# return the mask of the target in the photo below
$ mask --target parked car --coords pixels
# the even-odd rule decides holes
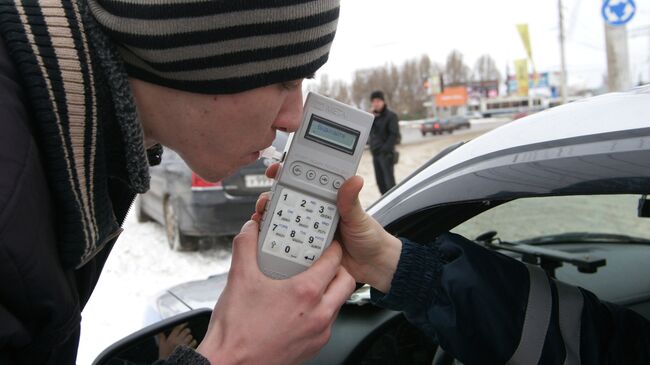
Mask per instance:
[[[239,232],[244,222],[249,219],[254,210],[255,203],[260,193],[269,189],[273,182],[264,175],[268,162],[262,159],[240,169],[234,174],[216,183],[207,182],[191,171],[185,162],[173,150],[165,149],[162,158],[161,164],[150,168],[151,179],[150,190],[137,198],[135,207],[137,219],[141,222],[154,221],[164,225],[169,246],[175,250],[197,250],[200,238],[233,235]],[[273,145],[277,150],[283,150],[288,137],[285,132],[278,132]]]
[[[609,94],[565,105],[526,117],[526,123],[509,123],[467,143],[452,145],[437,155],[370,207],[367,211],[392,234],[420,242],[429,242],[442,232],[450,231],[462,234],[479,244],[533,264],[540,264],[552,277],[588,289],[604,300],[622,305],[650,319],[650,200],[646,197],[650,189],[650,86],[627,93]],[[453,360],[429,338],[410,325],[402,314],[379,308],[368,303],[368,288],[364,287],[355,293],[341,310],[334,325],[330,341],[309,364],[452,364]],[[150,310],[160,318],[168,318],[191,309],[213,308],[226,282],[226,273],[172,287],[157,298]],[[163,329],[172,322],[165,322],[133,336],[107,350],[98,364],[114,354],[126,354],[141,337]]]
[[[433,118],[435,119],[426,120],[421,124],[420,128],[422,136],[426,136],[427,132],[433,135],[441,134],[444,132],[452,133],[454,129],[452,125],[450,124],[448,119]]]
[[[467,117],[458,115],[459,116],[453,116],[448,119],[448,122],[454,130],[461,129],[468,129],[471,127],[469,119]]]

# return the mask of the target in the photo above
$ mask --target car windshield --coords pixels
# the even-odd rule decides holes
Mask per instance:
[[[592,241],[601,237],[604,241],[610,235],[619,235],[650,239],[650,218],[638,218],[639,195],[591,195],[589,196],[570,196],[525,198],[512,201],[493,208],[455,227],[452,232],[460,234],[471,239],[489,231],[495,231],[501,240],[513,242],[582,232],[582,235],[573,235],[573,242]],[[586,234],[602,234],[602,236],[590,236]]]

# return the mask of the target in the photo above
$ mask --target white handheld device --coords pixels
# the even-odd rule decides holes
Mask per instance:
[[[309,93],[305,102],[302,123],[289,142],[282,159],[283,164],[276,176],[260,227],[258,246],[258,261],[261,271],[270,277],[277,279],[287,278],[305,270],[317,259],[331,242],[338,223],[339,216],[336,206],[337,192],[344,181],[355,174],[374,119],[371,114],[314,93]]]

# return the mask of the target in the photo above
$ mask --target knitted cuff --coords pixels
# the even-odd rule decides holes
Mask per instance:
[[[374,304],[388,309],[413,313],[426,310],[440,287],[440,273],[444,262],[436,245],[425,245],[412,242],[407,239],[400,238],[403,244],[398,265],[392,280],[390,291],[385,294],[373,288],[371,290],[371,299]]]
[[[193,349],[189,347],[184,345],[180,345],[175,349],[167,360],[166,365],[210,365],[210,362],[204,357]]]

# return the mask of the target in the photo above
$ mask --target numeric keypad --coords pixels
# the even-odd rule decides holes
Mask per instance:
[[[279,193],[279,198],[274,212],[267,212],[271,220],[262,248],[264,252],[305,265],[310,265],[321,255],[332,226],[336,210],[334,205],[316,198],[298,192],[287,188],[283,188]]]

